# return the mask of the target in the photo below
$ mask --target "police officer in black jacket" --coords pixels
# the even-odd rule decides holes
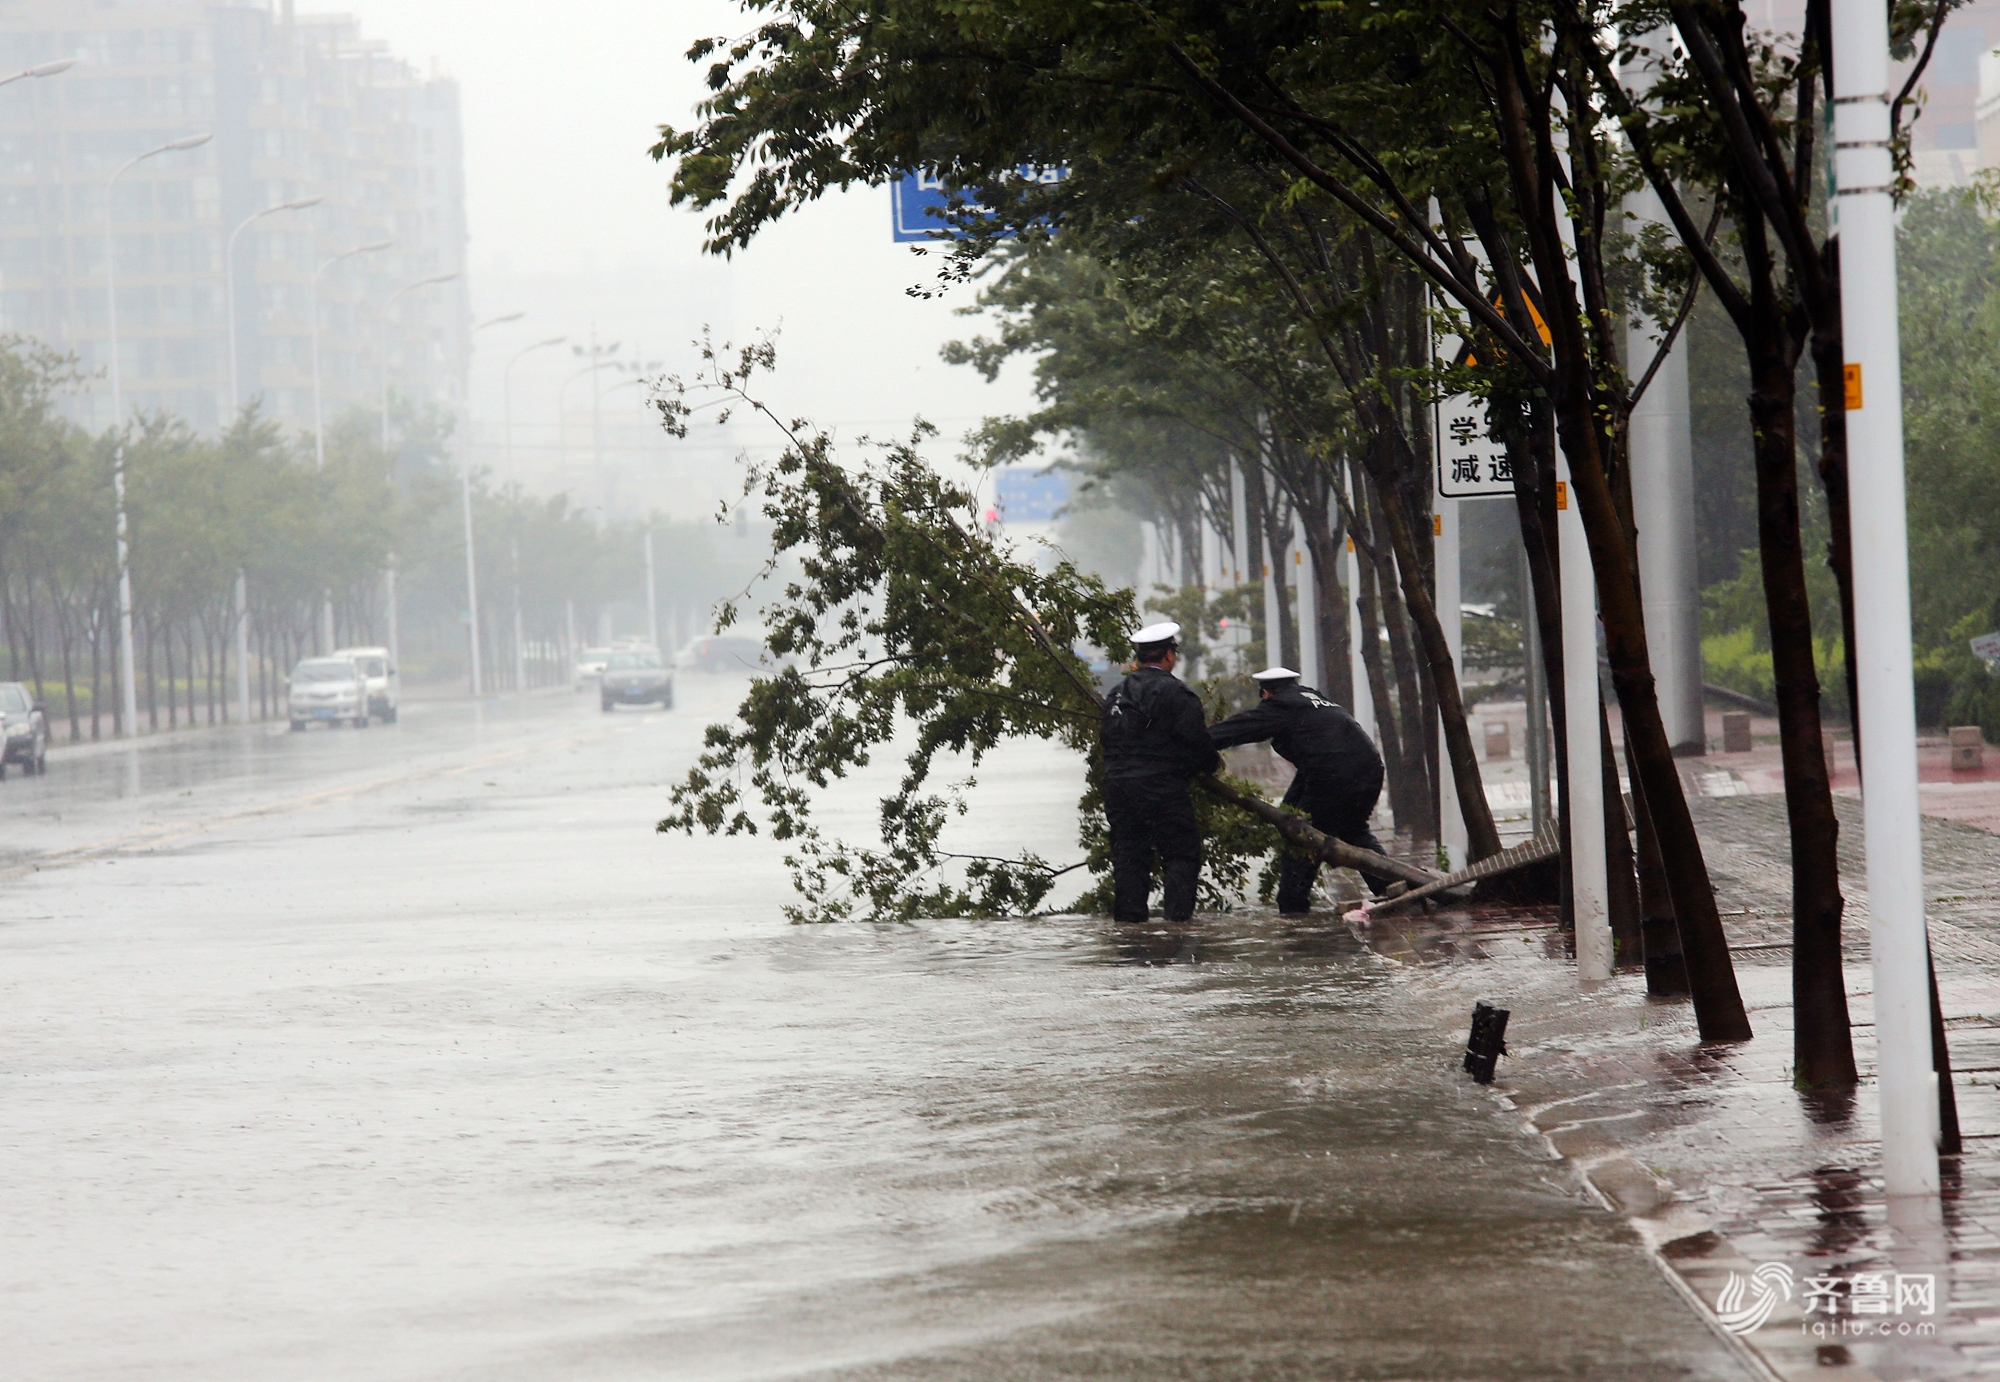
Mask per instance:
[[[1315,828],[1344,842],[1379,853],[1385,851],[1368,826],[1384,780],[1384,762],[1372,741],[1348,712],[1313,689],[1300,686],[1300,674],[1285,667],[1273,667],[1252,676],[1260,684],[1260,703],[1209,728],[1210,741],[1218,748],[1269,740],[1276,752],[1294,765],[1297,772],[1283,802],[1308,812]],[[1309,912],[1319,861],[1287,855],[1282,862],[1277,899],[1280,913]],[[1375,893],[1381,894],[1393,880],[1364,875]]]
[[[1139,630],[1133,641],[1138,665],[1107,695],[1101,727],[1104,767],[1104,796],[1114,880],[1113,918],[1116,922],[1142,924],[1147,920],[1150,873],[1156,851],[1163,873],[1162,913],[1168,922],[1192,919],[1201,857],[1201,838],[1187,788],[1192,779],[1220,767],[1220,758],[1211,743],[1200,698],[1175,676],[1180,625],[1165,621]]]

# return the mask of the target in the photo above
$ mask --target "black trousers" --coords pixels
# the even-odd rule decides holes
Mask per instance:
[[[1386,852],[1368,825],[1380,793],[1381,781],[1347,784],[1320,782],[1301,775],[1295,778],[1283,800],[1285,804],[1308,812],[1315,829],[1351,845],[1378,853]],[[1320,862],[1287,854],[1281,861],[1277,902],[1280,913],[1308,913]],[[1374,893],[1380,895],[1394,880],[1369,874],[1362,875]]]
[[[1162,912],[1168,922],[1187,921],[1193,916],[1201,857],[1201,838],[1186,781],[1177,778],[1107,779],[1103,788],[1114,880],[1113,918],[1120,923],[1142,923],[1147,920],[1150,879],[1156,854],[1163,874]]]

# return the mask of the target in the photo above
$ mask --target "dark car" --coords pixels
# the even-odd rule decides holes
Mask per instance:
[[[602,711],[611,712],[617,705],[656,704],[664,708],[673,708],[673,671],[664,665],[657,651],[649,648],[611,650],[600,679],[600,700]]]
[[[701,637],[687,645],[678,656],[678,666],[685,670],[707,673],[754,673],[768,670],[770,666],[763,643],[758,639],[746,636],[725,634]]]
[[[4,721],[4,750],[0,750],[0,779],[4,779],[8,764],[19,765],[27,775],[46,772],[46,754],[49,736],[44,710],[23,683],[0,683],[0,721]]]

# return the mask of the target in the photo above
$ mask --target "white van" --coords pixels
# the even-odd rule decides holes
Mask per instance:
[[[399,693],[398,671],[390,661],[389,650],[383,646],[337,648],[332,657],[353,660],[359,668],[367,688],[369,714],[387,723],[396,722]]]

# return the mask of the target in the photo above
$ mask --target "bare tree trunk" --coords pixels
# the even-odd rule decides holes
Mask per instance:
[[[1362,657],[1375,711],[1378,744],[1387,769],[1385,775],[1391,810],[1399,827],[1410,829],[1419,818],[1418,800],[1413,791],[1402,749],[1398,719],[1390,692],[1383,660],[1380,618],[1381,606],[1377,568],[1365,551],[1361,552],[1359,604],[1363,640]]]
[[[67,715],[70,731],[70,742],[75,743],[82,737],[73,666],[73,647],[74,629],[71,619],[65,614],[59,614],[59,630],[60,655],[65,691]]]
[[[1770,631],[1792,858],[1794,953],[1793,984],[1796,1079],[1805,1088],[1851,1085],[1857,1081],[1841,959],[1840,928],[1845,905],[1838,881],[1837,825],[1826,768],[1810,610],[1804,577],[1794,427],[1796,397],[1792,355],[1776,332],[1776,320],[1766,317],[1772,328],[1751,343],[1753,443],[1757,474],[1760,563]]]
[[[1614,963],[1620,966],[1643,964],[1643,949],[1640,902],[1632,843],[1607,712],[1600,701],[1600,753],[1605,824],[1609,919],[1614,939]]]
[[[103,704],[101,667],[102,659],[102,647],[105,625],[102,618],[103,604],[100,592],[93,592],[93,610],[90,643],[91,687],[91,739],[98,742],[101,738],[101,721]]]
[[[1413,590],[1429,605],[1415,554],[1404,552],[1396,542],[1390,514],[1394,484],[1384,486],[1378,478],[1372,489],[1375,501],[1372,507],[1378,578],[1386,591],[1400,587],[1402,601],[1383,600],[1383,613],[1397,689],[1397,708],[1407,790],[1414,803],[1409,826],[1428,839],[1438,839],[1436,784],[1426,750],[1425,703],[1408,625],[1405,621]]]

